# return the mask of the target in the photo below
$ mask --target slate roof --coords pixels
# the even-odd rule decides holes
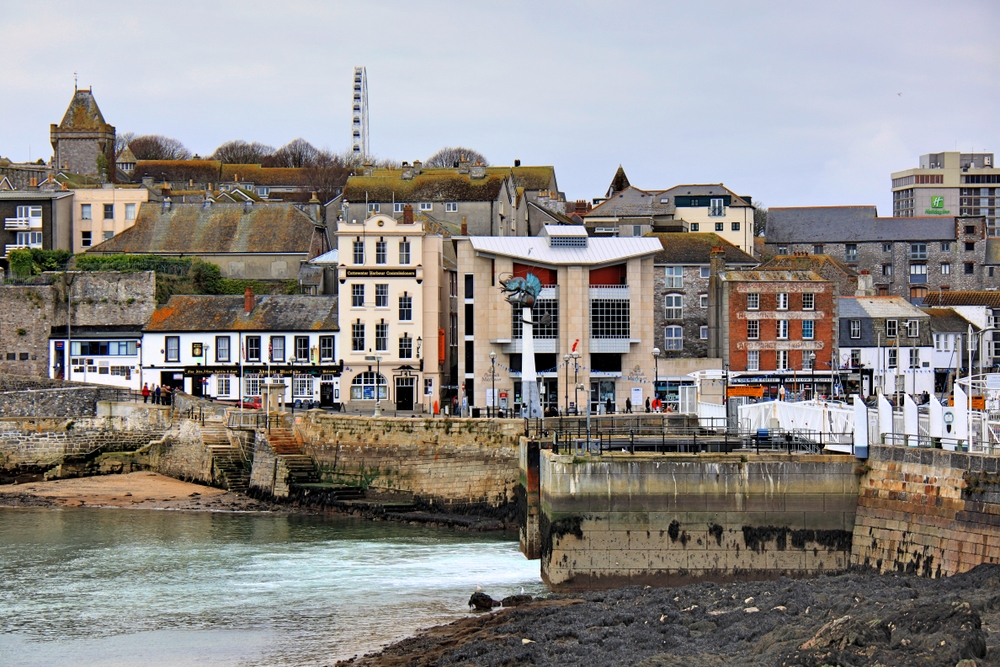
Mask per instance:
[[[933,291],[928,293],[923,300],[924,305],[929,307],[942,306],[986,306],[992,308],[1000,308],[1000,291],[982,291]]]
[[[931,320],[930,323],[933,332],[967,332],[970,322],[952,309],[950,308],[924,308],[924,312],[930,316]]]
[[[902,218],[878,218],[876,206],[860,206],[792,207],[773,207],[769,209],[766,234],[767,243],[843,243],[873,241],[902,241],[955,240],[955,224],[953,218],[937,216]]]
[[[607,197],[611,197],[615,193],[623,191],[631,185],[623,169],[622,165],[619,165],[606,194]]]
[[[676,212],[675,197],[679,195],[712,196],[731,196],[731,206],[750,207],[750,203],[721,184],[681,184],[665,190],[643,190],[630,185],[603,202],[584,215],[585,218],[649,217],[672,214]],[[663,203],[664,198],[667,202]]]
[[[61,190],[53,191],[36,191],[13,190],[9,191],[0,191],[0,200],[52,200],[74,195],[72,191],[65,191]]]
[[[310,170],[303,168],[287,168],[263,167],[258,164],[222,164],[221,169],[220,182],[234,182],[237,178],[241,182],[250,182],[255,185],[276,186],[308,186],[310,182]]]
[[[870,317],[866,310],[858,303],[857,298],[845,297],[840,297],[838,301],[838,315],[841,320],[848,319],[865,319]]]
[[[107,129],[107,125],[90,89],[79,89],[75,93],[58,128],[60,130],[91,131],[103,131]]]
[[[899,318],[912,319],[929,317],[926,313],[899,296],[865,296],[863,297],[840,297],[839,306],[850,305],[852,300],[865,314],[857,317],[879,318]],[[847,317],[841,309],[840,318]]]
[[[410,169],[378,169],[373,171],[371,176],[351,176],[344,187],[343,198],[349,202],[413,202],[426,201],[435,202],[492,201],[496,199],[506,178],[511,177],[515,186],[529,191],[548,189],[555,184],[554,168],[549,166],[532,167],[486,167],[484,178],[471,178],[469,174],[460,174],[453,168],[425,168],[411,179],[403,179],[403,174]]]
[[[856,277],[858,272],[840,260],[825,254],[810,254],[806,255],[778,255],[759,265],[758,270],[773,269],[812,270],[818,273],[826,266],[831,267],[846,277]]]
[[[255,306],[248,315],[244,313],[244,296],[173,295],[166,304],[156,309],[144,331],[176,332],[193,331],[339,331],[338,318],[338,301],[336,296],[267,295],[255,296]]]
[[[249,213],[242,204],[214,204],[208,207],[201,204],[173,204],[168,211],[155,204],[141,207],[135,224],[112,238],[92,248],[88,252],[101,253],[166,254],[275,253],[308,254],[315,225],[307,215],[290,204],[251,205]]]
[[[728,270],[720,273],[720,279],[731,282],[784,282],[793,281],[816,282],[830,282],[812,271],[782,270]]]
[[[712,249],[716,247],[722,247],[724,251],[724,258],[727,264],[739,264],[758,265],[757,260],[731,243],[714,233],[700,233],[673,232],[669,233],[654,233],[646,236],[659,239],[663,249],[654,256],[654,264],[709,264]]]

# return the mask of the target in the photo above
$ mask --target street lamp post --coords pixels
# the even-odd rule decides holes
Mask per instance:
[[[491,362],[491,380],[492,384],[490,408],[491,417],[496,418],[496,395],[495,384],[496,374],[495,370],[496,358],[496,351],[491,350],[489,355]]]
[[[810,362],[811,378],[812,394],[811,398],[815,400],[817,396],[817,392],[815,374],[815,365],[817,356],[814,351],[810,351],[808,355]]]
[[[563,414],[568,415],[569,406],[568,395],[568,375],[570,355],[568,353],[563,356],[565,366],[564,377],[564,403],[565,409]]]
[[[578,375],[579,364],[578,361],[581,356],[579,352],[574,351],[569,355],[572,357],[574,366],[574,403],[575,415],[579,416],[578,394],[579,390]]]
[[[652,353],[654,360],[654,367],[653,390],[653,398],[654,400],[658,398],[657,386],[658,384],[658,358],[660,354],[660,350],[657,346],[652,349]]]

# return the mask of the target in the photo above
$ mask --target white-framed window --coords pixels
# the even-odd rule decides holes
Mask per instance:
[[[724,230],[724,223],[722,222],[718,222],[714,225],[716,233],[717,232],[723,232]]]
[[[244,396],[251,397],[261,396],[261,377],[257,375],[248,375],[244,377]]]
[[[270,341],[269,356],[272,362],[285,362],[285,336],[271,336]]]
[[[309,342],[309,336],[295,336],[294,341],[294,355],[296,360],[301,362],[308,361],[310,357]]]
[[[759,364],[760,354],[758,350],[751,350],[747,352],[747,371],[759,371]]]
[[[351,285],[351,296],[352,300],[351,305],[355,308],[360,308],[364,307],[365,291],[365,284],[359,284],[355,283]]]
[[[334,336],[319,336],[319,341],[320,361],[334,361]]]
[[[368,206],[368,211],[371,213],[379,213],[380,211],[380,204],[378,203],[369,203]]]
[[[895,348],[888,348],[888,368],[897,368],[898,364],[897,349]]]
[[[375,263],[383,265],[387,263],[387,242],[381,239],[376,242],[376,252]]]
[[[356,239],[353,243],[353,258],[354,264],[365,264],[364,242],[360,239]]]
[[[683,288],[683,267],[679,266],[667,266],[665,269],[665,287],[669,289]]]
[[[850,262],[858,262],[858,251],[857,244],[845,244],[845,261]]]
[[[453,213],[458,211],[458,204],[454,202],[447,202],[445,205],[445,212],[449,213]]]
[[[861,339],[861,320],[854,319],[849,321],[849,334],[851,339]]]
[[[789,304],[789,297],[788,293],[777,293],[777,310],[788,310]]]
[[[352,381],[350,393],[351,400],[376,400],[376,389],[377,387],[379,400],[388,398],[388,388],[385,376],[370,371],[358,374]]]
[[[907,320],[907,336],[910,338],[919,338],[919,320]]]
[[[759,310],[759,303],[760,293],[747,293],[747,310]]]
[[[388,335],[389,325],[383,321],[375,324],[375,351],[388,351]]]
[[[711,273],[710,267],[701,266],[700,269],[700,277],[704,279],[709,278]]]
[[[245,357],[246,361],[255,362],[261,362],[261,336],[246,336],[245,341],[246,353]]]
[[[16,244],[20,246],[35,247],[41,247],[43,242],[43,237],[42,232],[16,232]]]
[[[313,377],[306,375],[297,375],[292,377],[292,391],[293,397],[313,397]]]
[[[413,355],[413,340],[408,334],[404,333],[404,335],[399,338],[399,359],[411,359]]]
[[[421,202],[419,205],[419,210],[422,211],[429,211],[433,210],[433,203],[429,202]]]
[[[759,320],[747,320],[747,336],[748,340],[759,340]]]
[[[365,351],[365,325],[361,322],[354,322],[352,325],[352,351]]]
[[[229,396],[231,392],[231,382],[232,376],[228,374],[221,374],[216,376],[216,392],[218,396]]]
[[[403,213],[404,211],[405,204],[403,203],[394,203],[394,207],[393,212],[396,213]]]
[[[911,348],[909,351],[909,356],[910,360],[909,367],[912,369],[920,368],[921,364],[920,357],[920,350],[916,348]]]
[[[776,370],[789,370],[789,354],[788,350],[776,350]]]
[[[180,336],[165,336],[165,362],[180,362]]]
[[[389,284],[375,284],[375,308],[389,308]]]
[[[789,325],[789,320],[777,320],[776,322],[777,326],[776,331],[776,338],[781,339],[788,339]]]
[[[951,264],[946,262],[942,262],[940,266],[942,275],[949,275],[951,272]]]
[[[699,295],[699,306],[702,308],[708,308],[709,304],[708,294],[704,293]]]
[[[81,204],[81,220],[92,220],[92,204]]]
[[[270,190],[269,186],[256,186],[256,192],[259,197],[266,198],[269,196]]]
[[[699,328],[699,336],[701,340],[708,340],[708,325],[701,325]]]
[[[714,217],[720,217],[725,215],[725,210],[724,199],[720,198],[710,198],[709,216]]]
[[[412,296],[405,293],[399,297],[399,319],[402,321],[412,321],[413,317],[412,300]]]
[[[699,232],[700,228],[700,223],[690,223],[689,228],[690,232],[695,232],[695,233]]]
[[[813,370],[813,360],[810,356],[810,351],[803,351],[802,356],[802,370]]]
[[[103,216],[105,220],[114,220],[114,204],[104,204],[103,207],[104,214]]]
[[[81,247],[92,247],[92,231],[81,231]]]
[[[411,260],[411,243],[404,237],[399,243],[399,263],[402,265],[408,265]]]
[[[673,325],[665,327],[664,332],[665,340],[664,345],[664,349],[677,351],[683,349],[683,330],[682,326]]]
[[[886,332],[886,336],[889,338],[893,338],[897,337],[898,333],[898,321],[894,319],[887,319],[885,324]]]
[[[814,338],[814,322],[811,320],[802,320],[802,340],[810,340]]]
[[[230,361],[230,336],[215,336],[215,359],[217,363]]]
[[[136,220],[136,203],[125,203],[125,220]]]
[[[804,293],[802,296],[802,304],[803,310],[814,310],[815,306],[815,295],[812,293]]]
[[[683,319],[683,295],[677,294],[672,294],[664,296],[664,315],[665,319]]]

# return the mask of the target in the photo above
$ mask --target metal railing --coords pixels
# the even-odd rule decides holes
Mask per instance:
[[[280,426],[281,422],[281,415],[271,414],[267,414],[262,412],[236,411],[228,411],[226,423],[228,428],[246,430],[270,429],[273,426]]]

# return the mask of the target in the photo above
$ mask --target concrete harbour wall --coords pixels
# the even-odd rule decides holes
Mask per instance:
[[[724,581],[739,578],[773,578],[843,570],[848,566],[859,485],[858,462],[851,456],[804,456],[717,454],[703,455],[611,455],[577,458],[541,450],[539,457],[539,535],[542,577],[553,590],[606,588],[632,584],[675,585],[704,580]]]

